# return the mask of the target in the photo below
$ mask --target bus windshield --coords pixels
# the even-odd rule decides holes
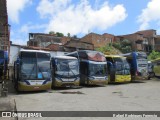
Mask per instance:
[[[21,54],[22,64],[21,62],[21,67],[22,79],[44,79],[48,77],[49,76],[50,68],[50,64],[49,59],[50,61],[50,55],[49,57],[48,53],[44,53],[28,52],[22,52]]]
[[[116,74],[119,75],[129,75],[130,73],[130,68],[129,64],[125,58],[116,58],[115,60],[114,58],[116,69]]]
[[[99,64],[93,63],[89,63],[89,75],[92,76],[102,76],[106,75],[106,69],[107,71],[106,63]]]
[[[79,75],[79,73],[78,60],[72,59],[56,59],[56,67],[57,69],[55,73],[62,76],[72,76]]]
[[[45,78],[45,79],[50,77],[50,72],[51,74],[50,67],[50,54],[48,53],[37,53],[37,63],[38,71],[37,69],[38,75],[38,79]]]

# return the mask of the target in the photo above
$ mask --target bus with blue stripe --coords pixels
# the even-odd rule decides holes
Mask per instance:
[[[0,50],[0,82],[2,82],[4,80],[9,79],[9,75],[8,66],[9,57],[8,59],[8,52],[3,50]]]
[[[51,59],[51,63],[52,69],[51,67],[52,75],[52,85],[53,89],[55,87],[74,87],[79,86],[80,82],[79,70],[79,66],[78,59],[76,57],[66,56],[56,56]]]
[[[108,84],[107,67],[106,58],[105,60],[105,55],[102,53],[97,51],[87,50],[80,50],[73,52],[72,52],[65,55],[75,57],[79,60],[80,72],[80,85],[104,85]]]
[[[14,86],[17,91],[33,91],[46,90],[51,89],[52,80],[51,76],[50,53],[45,51],[37,50],[27,50],[23,49],[25,50],[20,50],[19,54],[16,61],[14,63],[14,76],[13,74],[14,80]]]
[[[127,61],[126,57],[121,56],[117,55],[105,55],[107,62],[108,69],[108,73],[109,83],[117,83],[126,82],[130,82],[131,80],[130,67],[128,62]]]
[[[127,57],[127,61],[128,61],[130,65],[131,79],[132,81],[137,80],[148,79],[148,65],[147,54],[144,52],[133,52],[124,54],[121,55]]]

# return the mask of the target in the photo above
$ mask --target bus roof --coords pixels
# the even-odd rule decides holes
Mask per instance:
[[[21,49],[20,52],[35,52],[46,53],[50,53],[50,52],[39,50],[31,50],[25,49]]]
[[[66,56],[56,56],[53,58],[62,59],[73,59],[77,60],[77,58],[76,57]]]
[[[127,58],[125,56],[115,55],[105,55],[105,57],[113,57],[116,58],[114,57],[121,58]]]
[[[78,51],[77,51],[66,54],[68,56],[73,56],[78,58],[79,59],[84,59],[94,61],[100,62],[104,61],[102,62],[106,61],[105,55],[102,53],[98,51],[88,50],[80,50]]]
[[[122,56],[132,58],[134,56],[135,56],[147,57],[147,54],[144,52],[133,52],[129,53],[121,54],[119,55]]]

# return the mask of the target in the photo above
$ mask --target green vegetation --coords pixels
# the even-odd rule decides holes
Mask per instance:
[[[160,66],[154,66],[154,71],[156,75],[160,75]]]
[[[160,58],[160,52],[157,52],[153,50],[149,55],[148,58],[150,60],[154,60],[158,58]]]
[[[119,42],[116,42],[111,44],[111,43],[106,45],[106,46],[98,48],[96,50],[106,54],[112,54],[125,53],[132,52],[131,46],[131,42],[129,40],[125,39]]]
[[[132,51],[131,46],[131,42],[129,40],[125,39],[119,42],[113,43],[113,46],[117,49],[121,51],[123,53],[127,53]]]
[[[101,52],[105,54],[116,54],[121,53],[113,47],[112,44],[107,44],[107,45],[96,49],[96,50]]]
[[[54,31],[50,31],[49,33],[50,35],[54,35],[56,33]]]
[[[154,51],[154,50],[149,54],[148,59],[149,60],[153,60],[153,61],[159,58],[160,58],[160,52]],[[160,75],[160,65],[154,65],[154,71],[156,75]]]
[[[49,34],[52,35],[56,35],[58,37],[63,37],[65,35],[63,33],[57,32],[55,33],[54,31],[50,31]]]
[[[57,32],[56,33],[57,37],[63,37],[65,35],[63,33]]]
[[[69,32],[67,35],[69,38],[71,36]]]

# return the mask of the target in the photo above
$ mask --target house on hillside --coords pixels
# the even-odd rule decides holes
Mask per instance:
[[[134,51],[138,51],[151,52],[153,50],[155,50],[155,44],[156,34],[156,30],[152,30],[153,29],[149,30],[145,30],[136,32],[132,34],[123,35],[117,36],[115,37],[115,41],[120,41],[125,39],[129,39],[127,40],[131,41],[132,46],[132,50]]]
[[[54,34],[50,34],[38,33],[29,33],[29,41],[27,42],[27,46],[30,47],[37,47],[50,49],[52,51],[58,51],[69,52],[74,51],[79,49],[88,50],[92,50],[94,49],[94,45],[92,43],[88,42],[82,41],[78,38],[62,36],[63,37],[58,37]]]
[[[114,41],[114,35],[106,33],[102,34],[102,35],[95,33],[90,33],[85,36],[81,38],[81,41],[93,44],[94,45],[94,49],[105,46],[106,45],[110,43],[113,43]]]

